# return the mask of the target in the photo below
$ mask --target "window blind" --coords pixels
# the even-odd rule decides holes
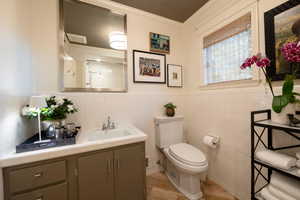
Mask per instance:
[[[203,52],[205,72],[205,79],[207,84],[237,80],[252,79],[252,69],[241,70],[240,67],[241,63],[248,57],[249,57],[252,51],[251,44],[251,15],[247,14],[228,25],[211,34],[204,38],[204,48]]]
[[[215,32],[209,35],[204,38],[204,48],[206,48],[210,46],[220,42],[229,38],[240,33],[250,29],[251,27],[251,15],[250,13],[238,19],[222,28]]]

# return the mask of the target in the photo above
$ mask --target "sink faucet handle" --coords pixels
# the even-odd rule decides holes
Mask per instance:
[[[115,122],[112,122],[111,124],[111,128],[114,129],[116,128],[116,126]]]
[[[104,122],[102,125],[102,130],[106,130],[107,128],[106,124]]]

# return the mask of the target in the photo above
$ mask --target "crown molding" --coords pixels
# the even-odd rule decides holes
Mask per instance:
[[[212,21],[210,19],[222,18],[224,15],[229,16],[227,15],[232,15],[237,12],[238,12],[248,6],[250,6],[254,3],[258,2],[260,0],[228,0],[224,1],[216,0],[211,0],[201,8],[184,23],[184,24],[193,26],[196,30],[200,29],[205,26]],[[204,20],[200,20],[200,24],[198,19],[206,19]]]

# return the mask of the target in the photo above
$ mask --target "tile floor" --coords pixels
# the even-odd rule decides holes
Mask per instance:
[[[173,187],[166,176],[164,174],[160,173],[156,173],[151,175],[147,177],[147,188],[148,196],[147,200],[188,200],[184,196]],[[207,181],[207,182],[203,184],[202,189],[203,187],[204,196],[205,200],[238,200],[238,199],[234,197],[227,192],[222,188],[216,184],[211,181]]]

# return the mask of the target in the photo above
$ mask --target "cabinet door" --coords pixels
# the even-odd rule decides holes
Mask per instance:
[[[114,200],[113,167],[113,152],[102,152],[96,153],[78,158],[78,184],[79,200]]]
[[[115,200],[144,200],[146,195],[145,194],[145,175],[146,177],[145,170],[145,148],[144,143],[141,144],[125,147],[114,152],[115,160]]]

